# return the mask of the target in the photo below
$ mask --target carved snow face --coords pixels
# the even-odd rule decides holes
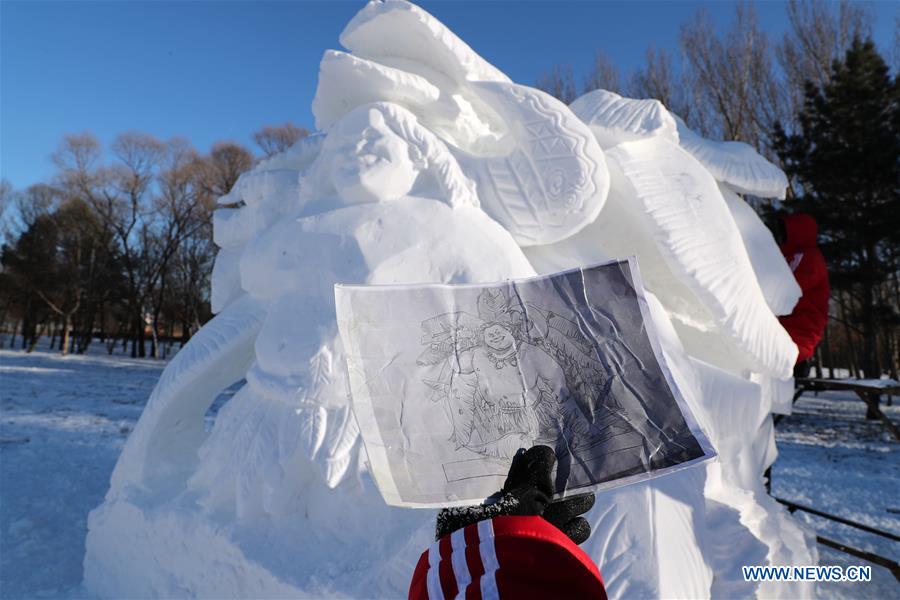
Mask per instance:
[[[490,349],[496,351],[503,351],[508,350],[514,345],[514,339],[511,332],[503,326],[498,324],[494,324],[485,328],[483,333],[486,346]]]
[[[408,194],[420,172],[409,156],[409,145],[387,125],[383,114],[376,108],[349,113],[329,135],[338,137],[333,163],[332,177],[334,186],[339,195],[345,202],[355,204],[395,200]]]

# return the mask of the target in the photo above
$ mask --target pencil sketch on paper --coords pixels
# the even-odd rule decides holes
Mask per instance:
[[[351,375],[364,440],[367,428],[377,429],[394,484],[416,472],[415,461],[440,467],[441,479],[430,483],[460,490],[449,495],[472,495],[483,479],[499,479],[518,449],[540,444],[554,448],[559,461],[555,477],[558,492],[656,472],[709,455],[689,424],[695,422],[679,399],[648,336],[653,334],[640,308],[637,284],[626,261],[541,278],[481,286],[405,286],[405,290],[388,288],[345,288],[356,315],[367,314],[365,320],[348,316],[354,333],[348,336],[349,355],[361,356],[363,376]],[[371,405],[373,418],[365,418]]]

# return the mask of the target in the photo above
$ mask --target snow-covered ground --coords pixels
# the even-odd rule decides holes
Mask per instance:
[[[117,457],[163,367],[164,363],[106,355],[103,346],[95,344],[87,356],[63,356],[41,350],[30,354],[0,349],[0,598],[85,597],[81,584],[87,513],[101,502]],[[800,399],[795,412],[778,426],[780,456],[773,471],[774,495],[900,534],[900,447],[878,422],[864,420],[865,406],[850,393],[827,393]],[[800,516],[824,536],[895,559],[900,555],[900,544],[810,515]],[[875,566],[871,583],[832,583],[819,586],[823,597],[870,598],[899,597],[900,586],[886,569]],[[820,545],[821,563],[847,565],[867,563]],[[900,405],[884,408],[893,420],[900,421]]]
[[[773,495],[900,536],[900,445],[879,421],[866,421],[866,405],[852,392],[824,392],[817,396],[803,395],[794,407],[794,413],[776,426],[779,457],[773,469]],[[895,560],[900,559],[900,543],[819,517],[798,511],[796,515],[824,537]],[[828,583],[819,585],[819,595],[828,598],[900,598],[900,585],[887,569],[873,565],[871,583]],[[861,560],[819,544],[820,563],[845,566],[870,564]],[[895,398],[893,406],[882,406],[882,410],[896,423],[900,420],[900,399]]]

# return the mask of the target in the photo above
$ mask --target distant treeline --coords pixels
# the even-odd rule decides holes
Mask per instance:
[[[112,163],[104,163],[102,145],[90,134],[67,135],[52,156],[57,172],[50,182],[35,184],[24,190],[12,190],[6,181],[0,187],[4,220],[0,298],[0,328],[10,336],[8,343],[31,351],[41,336],[47,336],[61,352],[83,353],[99,337],[111,354],[117,347],[138,357],[159,357],[175,342],[185,343],[210,317],[209,295],[210,275],[216,252],[212,239],[212,214],[217,198],[228,192],[241,174],[253,166],[257,159],[250,150],[232,142],[218,142],[203,156],[181,138],[162,142],[147,134],[131,132],[118,136],[111,146]],[[260,129],[253,137],[266,157],[285,149],[309,132],[290,124]]]

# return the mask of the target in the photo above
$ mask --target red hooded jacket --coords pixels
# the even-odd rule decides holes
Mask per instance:
[[[828,319],[828,306],[830,291],[827,269],[824,258],[817,245],[818,226],[814,218],[804,213],[782,216],[786,235],[785,241],[780,247],[803,293],[791,315],[780,317],[780,321],[799,349],[797,363],[810,358],[823,335]]]
[[[519,600],[534,600],[550,598],[587,598],[602,600],[607,598],[600,572],[592,560],[561,531],[539,516],[500,516],[467,526],[443,537],[421,555],[410,585],[409,600],[441,600],[445,599],[486,600],[512,599]]]

